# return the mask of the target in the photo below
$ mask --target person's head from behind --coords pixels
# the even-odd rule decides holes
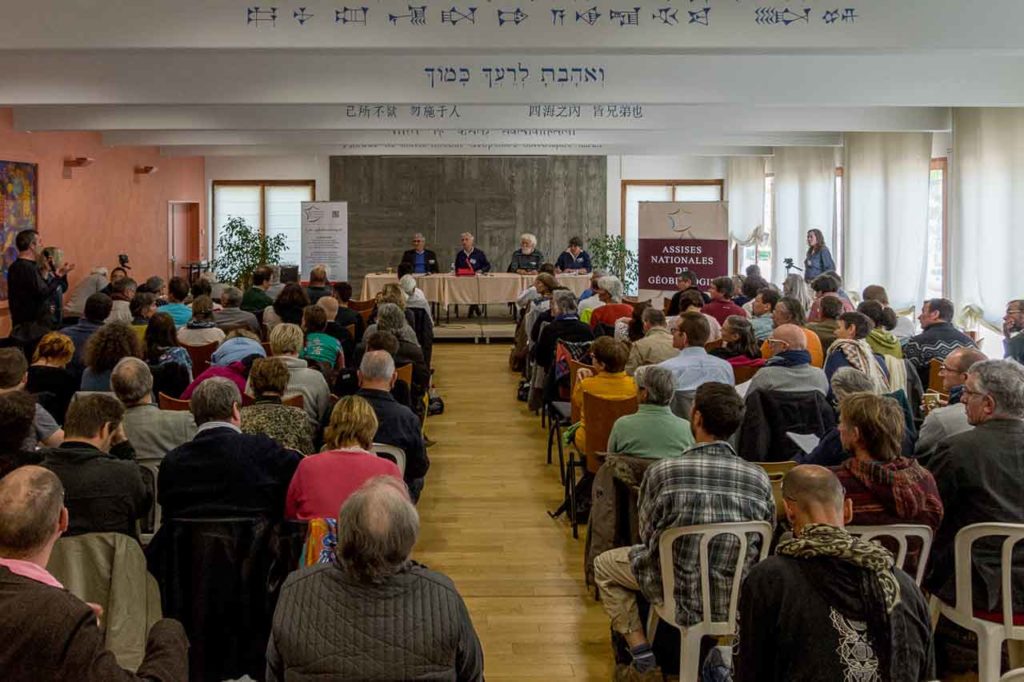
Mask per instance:
[[[190,291],[190,287],[188,282],[185,278],[178,276],[174,276],[168,284],[168,297],[172,303],[183,303],[187,298]]]
[[[643,404],[647,404],[659,406],[669,406],[675,391],[675,384],[673,374],[667,369],[654,365],[645,365],[637,368],[634,377],[638,391],[638,401]]]
[[[212,283],[206,278],[201,276],[191,283],[190,294],[193,300],[193,307],[196,300],[203,296],[210,298],[212,294]]]
[[[236,425],[240,425],[240,413],[241,395],[236,384],[231,380],[220,377],[212,377],[204,380],[195,388],[189,401],[190,410],[198,427],[209,422],[223,422]]]
[[[252,279],[253,286],[265,289],[269,288],[273,275],[273,270],[267,266],[261,265],[256,268],[253,272]]]
[[[843,486],[833,472],[819,465],[801,464],[788,471],[782,480],[782,490],[785,512],[795,534],[799,536],[806,525],[814,524],[823,524],[842,529],[853,517],[852,501],[846,498]]]
[[[362,397],[353,395],[340,398],[334,407],[324,434],[325,445],[332,449],[350,449],[357,448],[370,451],[378,426],[378,421],[372,405]]]
[[[378,306],[377,317],[377,329],[383,331],[387,331],[397,335],[407,324],[404,312],[398,305],[391,303],[383,303]]]
[[[679,305],[679,312],[680,314],[690,310],[697,312],[701,310],[704,304],[703,298],[697,290],[693,289],[689,289],[681,291],[678,299]]]
[[[365,348],[366,352],[375,351],[384,351],[393,357],[398,352],[400,345],[396,336],[390,332],[378,330],[366,336],[364,340]]]
[[[969,371],[974,364],[988,359],[986,355],[977,349],[965,347],[959,347],[950,352],[942,362],[940,370],[944,392],[950,392],[956,387],[964,385]]]
[[[43,467],[31,465],[16,469],[0,479],[0,558],[33,561],[45,566],[53,545],[68,526],[68,514],[64,504],[64,489],[59,478],[51,471]]]
[[[839,433],[844,450],[853,453],[856,457],[870,459],[882,462],[892,461],[900,457],[905,426],[904,415],[901,407],[895,399],[871,393],[854,393],[844,397],[840,402]]]
[[[673,346],[679,349],[691,347],[702,347],[707,343],[710,336],[710,325],[703,314],[692,310],[688,310],[679,316],[673,330]]]
[[[722,276],[713,279],[708,290],[709,296],[714,300],[726,300],[731,299],[734,291],[734,282],[730,277]]]
[[[1012,360],[985,360],[972,365],[967,375],[961,400],[965,405],[969,423],[975,426],[993,419],[1024,420],[1024,366]]]
[[[77,396],[71,403],[66,414],[64,426],[65,440],[89,443],[104,452],[108,452],[119,434],[123,435],[123,421],[126,407],[115,397],[101,393],[88,393]]]
[[[151,402],[154,381],[152,373],[148,365],[140,359],[135,357],[125,357],[116,364],[111,375],[111,386],[118,399],[127,406]]]
[[[323,310],[326,322],[334,321],[339,311],[339,305],[337,300],[330,296],[321,296],[318,300],[316,305],[320,307]]]
[[[249,378],[250,386],[255,397],[262,398],[271,396],[276,397],[283,396],[287,388],[289,380],[289,372],[283,361],[277,358],[258,358],[252,362]]]
[[[353,579],[366,584],[380,584],[399,572],[407,565],[419,532],[419,517],[403,482],[390,476],[378,476],[369,480],[346,500],[339,511],[336,556],[338,566]]]
[[[94,372],[99,373],[110,371],[124,357],[138,357],[142,355],[141,345],[138,335],[130,325],[124,322],[113,322],[104,325],[91,336],[87,343],[85,353],[85,365]]]
[[[874,323],[867,316],[862,313],[856,312],[845,312],[840,315],[835,334],[838,339],[855,340],[865,339],[874,328]]]
[[[20,390],[25,385],[27,378],[28,362],[22,351],[17,348],[0,348],[0,391]]]
[[[601,336],[592,344],[591,351],[595,367],[600,371],[611,373],[618,373],[623,371],[629,355],[629,347],[623,342],[608,336]]]
[[[351,299],[353,294],[353,289],[350,283],[346,281],[335,282],[332,288],[333,290],[333,296],[340,304],[347,305]]]
[[[310,305],[303,309],[303,313],[302,328],[308,333],[322,333],[326,329],[327,323],[327,318],[326,311],[321,307],[317,305]]]
[[[862,301],[875,301],[880,303],[884,306],[889,306],[889,301],[886,289],[880,285],[869,285],[862,290]]]
[[[552,297],[552,314],[556,316],[569,315],[576,315],[578,311],[578,303],[575,295],[572,291],[565,289],[554,291]]]
[[[917,316],[923,330],[935,324],[952,322],[954,312],[954,307],[952,301],[942,298],[935,298],[924,301],[921,313]]]
[[[172,317],[168,313],[157,312],[150,317],[145,333],[144,338],[148,358],[155,361],[157,357],[166,349],[178,345],[176,325]]]
[[[774,308],[772,313],[774,326],[779,326],[785,324],[792,324],[803,327],[806,323],[805,311],[803,304],[795,298],[786,296],[779,299]]]
[[[29,229],[18,232],[15,237],[15,246],[19,253],[31,252],[34,257],[36,251],[40,248],[38,233],[34,230]]]
[[[892,330],[897,325],[897,316],[893,310],[874,300],[865,300],[860,303],[857,308],[857,312],[861,313],[868,317],[876,327],[879,327],[885,330]]]
[[[386,350],[370,350],[363,355],[358,372],[359,385],[362,389],[389,391],[393,387],[396,377],[396,371],[393,356]]]
[[[270,332],[269,341],[271,348],[271,353],[275,356],[298,356],[303,349],[304,341],[304,335],[302,329],[298,325],[286,323],[282,323],[275,326]]]
[[[658,309],[652,306],[648,306],[642,311],[641,318],[645,333],[653,328],[666,328],[667,324],[667,319],[664,311]]]
[[[416,278],[409,274],[405,274],[399,278],[399,285],[405,294],[410,297],[413,295],[417,287],[417,283]]]
[[[830,380],[830,387],[837,400],[841,403],[845,397],[854,394],[863,393],[876,394],[879,389],[867,374],[853,367],[848,366],[839,368],[832,376]]]
[[[317,264],[310,270],[309,277],[311,286],[325,286],[327,283],[327,270],[325,265],[321,264]]]
[[[550,274],[554,277],[556,270],[555,264],[548,262],[541,264],[539,268],[539,273],[543,273]]]
[[[753,358],[761,357],[753,326],[748,318],[740,315],[729,315],[722,326],[722,338],[726,347],[734,352]]]
[[[807,347],[807,338],[801,327],[791,324],[783,324],[774,328],[771,337],[768,339],[769,345],[774,355],[788,351],[806,351]]]
[[[706,382],[697,388],[691,413],[691,422],[696,439],[700,442],[727,441],[739,427],[744,416],[744,403],[732,385],[715,382]]]
[[[623,287],[619,278],[613,275],[607,275],[600,278],[598,282],[599,289],[597,294],[601,301],[605,303],[621,303],[623,294]]]
[[[816,297],[820,298],[828,294],[833,294],[839,290],[839,284],[837,279],[829,273],[818,275],[811,283],[811,288],[815,293]]]
[[[102,324],[110,314],[113,306],[113,302],[111,298],[105,294],[97,292],[89,296],[86,301],[83,312],[83,316],[87,321],[95,323]]]
[[[223,308],[228,309],[240,308],[244,295],[242,291],[236,287],[230,286],[225,288],[224,288],[221,294],[220,302]]]
[[[50,332],[43,336],[37,345],[33,355],[33,363],[39,363],[54,367],[64,367],[70,362],[74,355],[75,349],[73,342],[68,336],[58,332]]]
[[[147,320],[153,316],[158,310],[156,303],[156,295],[148,292],[139,292],[134,295],[129,303],[129,309],[133,320]]]
[[[698,280],[697,275],[693,272],[688,270],[684,270],[677,275],[676,284],[678,289],[683,290],[696,286]]]
[[[843,303],[837,296],[825,296],[820,299],[819,307],[822,320],[837,320],[844,311]]]
[[[124,277],[111,284],[112,300],[114,299],[126,301],[130,301],[137,291],[138,286],[135,280],[128,277]]]
[[[278,297],[274,302],[273,306],[280,316],[280,311],[290,309],[303,309],[310,304],[309,298],[304,288],[299,284],[294,282],[285,285]]]
[[[4,393],[0,393],[0,453],[11,453],[20,451],[28,438],[32,435],[35,416],[36,400],[32,395],[24,391],[11,391]],[[0,470],[0,477],[4,472]]]
[[[377,297],[378,305],[385,303],[392,303],[404,310],[408,297],[397,283],[388,283],[383,286],[381,291]]]
[[[194,298],[192,305],[192,320],[195,322],[213,322],[213,302],[211,297],[207,294],[203,294]]]
[[[752,310],[755,316],[759,316],[772,313],[776,305],[780,299],[780,295],[778,291],[769,287],[763,287],[758,290],[752,306]]]

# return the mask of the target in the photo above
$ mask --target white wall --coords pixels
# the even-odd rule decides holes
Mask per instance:
[[[607,167],[607,234],[612,235],[621,234],[621,184],[623,180],[686,180],[725,179],[727,166],[726,159],[722,157],[703,157],[691,156],[687,157],[665,156],[626,156],[608,156]]]

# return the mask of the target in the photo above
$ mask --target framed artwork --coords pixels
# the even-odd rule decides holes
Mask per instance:
[[[33,164],[0,160],[0,243],[2,250],[0,257],[0,301],[6,301],[8,297],[7,284],[7,273],[10,266],[17,258],[18,253],[15,244],[15,238],[18,232],[25,229],[37,229],[38,203],[38,164]]]

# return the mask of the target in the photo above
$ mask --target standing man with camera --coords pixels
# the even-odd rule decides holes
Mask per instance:
[[[31,350],[39,339],[50,330],[49,317],[49,301],[58,288],[67,288],[67,275],[75,266],[70,262],[51,269],[55,276],[48,282],[44,280],[37,264],[38,255],[42,248],[36,230],[23,230],[16,235],[15,244],[18,251],[18,257],[8,270],[8,297],[12,326],[11,337],[17,340],[31,357]]]

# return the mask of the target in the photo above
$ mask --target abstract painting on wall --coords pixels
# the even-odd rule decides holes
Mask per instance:
[[[0,300],[7,300],[7,272],[9,267],[17,258],[18,253],[15,244],[15,238],[18,232],[25,229],[37,229],[38,201],[37,185],[38,171],[38,164],[14,162],[0,160],[0,244],[2,248],[0,259]]]

